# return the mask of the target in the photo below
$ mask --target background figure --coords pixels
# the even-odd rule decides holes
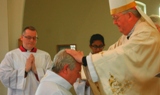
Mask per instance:
[[[91,50],[91,53],[89,55],[95,54],[101,52],[104,48],[105,44],[104,37],[100,34],[93,34],[90,39],[90,42],[89,46]],[[98,82],[93,82],[91,78],[91,76],[89,72],[88,67],[83,66],[83,71],[84,69],[85,75],[86,77],[88,82],[87,82],[89,85],[86,90],[86,95],[100,95],[100,91]]]
[[[7,53],[2,61],[0,65],[0,79],[4,86],[8,88],[8,95],[35,95],[35,93],[40,81],[44,74],[47,69],[51,69],[52,63],[50,56],[47,52],[40,50],[35,47],[37,42],[38,37],[37,32],[35,28],[31,26],[27,26],[22,33],[21,38],[20,38],[22,41],[22,46]]]
[[[100,93],[99,89],[98,84],[97,82],[93,82],[91,79],[91,76],[90,75],[87,67],[82,66],[81,69],[82,67],[81,73],[81,77],[82,81],[80,83],[78,79],[74,84],[74,88],[77,95],[99,95]],[[93,34],[90,39],[89,44],[90,49],[91,47],[91,53],[89,54],[93,54],[98,53],[102,51],[105,45],[104,41],[104,37],[100,34]]]
[[[101,34],[93,34],[90,39],[90,43],[89,46],[91,49],[91,54],[93,54],[101,52],[104,48],[105,45],[104,38]]]
[[[117,42],[110,47],[108,51],[103,51],[100,53],[95,54],[86,56],[85,58],[82,53],[71,50],[66,50],[66,52],[72,55],[78,62],[83,63],[83,66],[87,66],[89,69],[90,74],[93,81],[93,82],[97,82],[97,80],[100,84],[99,86],[101,91],[100,95],[159,95],[160,93],[160,79],[154,76],[157,75],[159,71],[160,73],[160,36],[158,31],[152,20],[141,10],[137,7],[135,1],[133,0],[109,0],[110,10],[113,19],[113,23],[118,27],[119,31],[123,34]]]
[[[155,24],[159,32],[160,32],[160,17],[157,15],[151,15],[150,17],[151,19]]]
[[[36,92],[36,95],[72,95],[69,91],[69,90],[73,84],[80,76],[81,67],[80,63],[77,63],[73,57],[71,55],[67,54],[65,50],[62,50],[58,52],[55,56],[53,60],[54,67],[53,65],[52,70],[53,71],[49,70],[47,71],[45,76],[42,79],[38,88]]]
[[[83,88],[85,88],[85,95],[98,95],[100,94],[98,82],[93,82],[91,79],[90,72],[89,74],[88,67],[82,66],[81,75],[82,76],[82,80],[85,80],[86,81],[86,85],[84,86],[87,86]],[[91,50],[90,55],[95,54],[101,52],[104,48],[105,44],[104,37],[100,34],[94,34],[90,37],[89,46]],[[84,93],[82,90],[81,93],[83,92]]]

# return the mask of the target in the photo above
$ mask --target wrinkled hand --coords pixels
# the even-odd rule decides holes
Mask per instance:
[[[74,57],[74,58],[77,62],[82,63],[82,59],[84,55],[82,51],[77,51],[70,49],[66,49],[65,51],[73,57]]]
[[[27,60],[26,63],[25,67],[25,71],[28,72],[31,70],[32,66],[32,65],[34,58],[33,54],[30,54],[30,55]]]

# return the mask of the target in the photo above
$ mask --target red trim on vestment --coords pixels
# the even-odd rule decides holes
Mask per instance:
[[[23,46],[20,46],[19,49],[23,52],[27,52],[27,48],[26,50]],[[30,52],[36,52],[37,50],[37,48],[33,48]]]

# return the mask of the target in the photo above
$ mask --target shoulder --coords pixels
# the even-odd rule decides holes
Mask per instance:
[[[44,81],[40,83],[36,93],[36,95],[44,95],[44,94],[48,95],[64,95],[64,93],[63,90],[59,87],[60,86],[56,84],[56,83],[48,81]],[[43,94],[42,94],[42,93],[43,93]],[[62,93],[63,93],[63,94],[62,94]]]
[[[36,95],[46,95],[44,94],[48,95],[52,95],[54,91],[52,92],[51,92],[54,88],[54,87],[51,82],[41,82],[38,87],[36,93]]]
[[[14,57],[21,56],[21,52],[18,48],[13,50],[12,50],[6,53],[4,57],[4,60],[12,60]]]
[[[19,48],[15,49],[14,49],[6,53],[6,55],[8,55],[17,54],[21,52],[19,49]]]
[[[135,30],[140,30],[145,31],[143,30],[148,31],[156,31],[156,29],[154,28],[148,23],[144,20],[142,19],[140,19],[135,26]]]
[[[148,37],[151,37],[151,35],[156,33],[157,35],[158,31],[153,27],[145,21],[141,20],[137,22],[137,24],[135,26],[133,31],[134,31],[133,34],[131,36],[133,36],[133,35],[141,35],[141,36],[149,38]],[[156,32],[157,32],[157,33]],[[131,38],[131,37],[130,38]]]

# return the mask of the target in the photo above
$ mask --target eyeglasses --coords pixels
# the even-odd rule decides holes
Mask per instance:
[[[31,40],[31,39],[36,40],[38,39],[38,37],[34,37],[28,36],[23,35],[26,39]]]
[[[102,49],[104,48],[104,45],[98,45],[100,46],[94,45],[90,46],[94,48],[95,49],[99,49],[97,48]]]
[[[121,14],[119,15],[113,15],[112,18],[114,21],[118,21],[119,18],[123,15],[125,14]]]

